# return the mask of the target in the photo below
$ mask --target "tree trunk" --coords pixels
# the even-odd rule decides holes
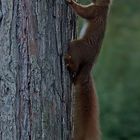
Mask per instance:
[[[0,76],[0,140],[70,140],[71,136],[71,96],[70,94],[71,86],[68,73],[65,67],[63,57],[67,48],[67,43],[74,36],[75,30],[75,18],[68,7],[64,0],[0,0]]]

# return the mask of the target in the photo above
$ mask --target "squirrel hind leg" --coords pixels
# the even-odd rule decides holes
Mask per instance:
[[[73,41],[69,43],[68,46],[68,50],[65,56],[65,62],[66,66],[70,73],[72,77],[72,79],[75,79],[79,71],[79,68],[82,60],[81,59],[81,51],[80,47],[81,48],[80,46],[82,45],[82,42],[81,41]]]
[[[74,61],[71,55],[67,53],[65,56],[64,61],[65,59],[65,64],[67,68],[70,73],[71,78],[74,79],[76,76],[76,74],[78,70],[78,66]]]

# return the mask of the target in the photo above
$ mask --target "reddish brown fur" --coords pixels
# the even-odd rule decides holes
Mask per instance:
[[[109,0],[93,0],[94,4],[93,3],[89,5],[85,6],[79,4],[72,0],[68,0],[68,2],[75,12],[80,16],[84,18],[88,21],[88,26],[84,35],[81,39],[75,40],[71,42],[70,42],[69,46],[68,51],[65,58],[66,64],[68,68],[73,75],[74,84],[75,88],[74,115],[74,133],[73,140],[100,140],[100,135],[99,124],[98,120],[99,116],[98,105],[96,97],[95,89],[93,85],[91,74],[91,70],[94,63],[100,51],[101,46],[105,32],[107,15],[109,7]]]

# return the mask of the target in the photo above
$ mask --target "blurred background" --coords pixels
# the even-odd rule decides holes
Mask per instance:
[[[140,0],[114,0],[112,4],[109,18],[107,28],[107,30],[100,55],[98,58],[93,75],[96,83],[97,93],[99,97],[101,126],[102,132],[102,140],[140,140]],[[78,21],[79,27],[79,31],[82,26],[82,21],[80,18]],[[84,4],[92,2],[88,0],[81,0],[78,2],[82,2]]]

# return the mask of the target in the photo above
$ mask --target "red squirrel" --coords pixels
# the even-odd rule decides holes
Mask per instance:
[[[68,46],[68,51],[65,56],[65,62],[68,69],[72,75],[73,82],[74,86],[74,104],[73,119],[74,125],[73,136],[73,140],[100,140],[99,112],[98,105],[98,104],[96,96],[95,87],[94,87],[92,78],[91,74],[91,70],[100,51],[100,50],[104,36],[108,14],[110,3],[111,0],[93,0],[92,4],[87,5],[83,5],[79,4],[73,0],[67,0],[68,3],[77,14],[88,21],[88,25],[84,34],[82,37],[76,40],[71,41]]]

